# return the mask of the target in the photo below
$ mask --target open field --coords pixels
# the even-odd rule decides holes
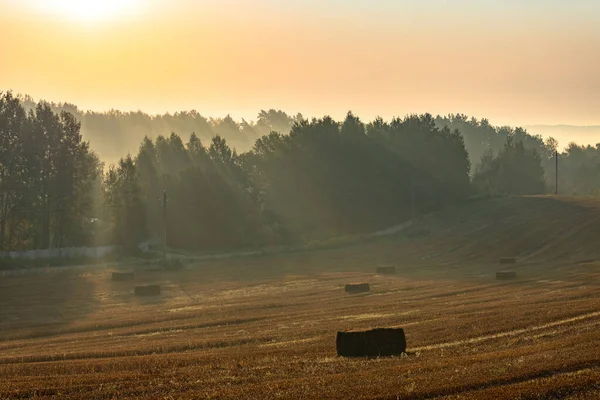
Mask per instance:
[[[432,234],[418,239],[396,237],[349,248],[307,253],[204,261],[184,271],[137,271],[135,283],[159,283],[164,293],[156,299],[134,297],[132,282],[111,282],[108,269],[0,278],[0,399],[38,398],[111,399],[269,398],[484,399],[522,398],[600,399],[600,205],[599,201],[540,198],[514,198],[474,203],[423,221]],[[335,356],[335,335],[338,330],[376,327],[405,327],[409,354],[407,358],[345,359]],[[518,257],[517,281],[495,281],[499,257]],[[370,294],[349,295],[343,292],[346,282],[370,282]],[[397,276],[382,276],[374,273],[378,265],[397,265]]]

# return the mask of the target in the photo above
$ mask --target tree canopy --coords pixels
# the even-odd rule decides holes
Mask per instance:
[[[310,119],[276,110],[260,111],[256,122],[237,122],[229,116],[221,119],[205,118],[193,112],[151,118],[141,113],[81,113],[74,105],[35,103],[8,93],[0,93],[0,246],[3,250],[30,249],[115,243],[131,249],[146,240],[160,241],[165,228],[162,199],[165,189],[168,195],[167,229],[169,247],[198,250],[287,244],[377,230],[410,219],[414,213],[423,214],[456,204],[477,193],[531,194],[544,193],[552,188],[555,142],[530,135],[520,128],[494,127],[485,120],[470,119],[463,115],[435,117],[429,114],[411,115],[386,121],[379,117],[365,123],[350,111],[341,122],[328,116]],[[82,119],[119,132],[123,124],[134,123],[145,135],[138,139],[137,150],[106,167],[82,137]],[[558,183],[566,190],[575,193],[598,193],[599,148],[571,146],[560,156],[563,167]],[[252,144],[243,153],[231,142],[251,140]],[[123,143],[109,134],[106,141],[116,148]],[[166,130],[166,126],[189,132],[185,135]]]

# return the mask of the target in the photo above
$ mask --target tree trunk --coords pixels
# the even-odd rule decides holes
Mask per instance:
[[[55,248],[59,248],[63,246],[64,219],[62,215],[62,213],[57,221],[57,225],[55,234],[53,240],[53,247]]]
[[[4,200],[2,206],[2,215],[0,221],[0,250],[5,250],[5,244],[6,224],[6,218],[7,220],[6,212],[4,204]]]
[[[42,223],[41,248],[44,249],[50,249],[50,210],[48,197],[46,194],[44,204],[44,209],[42,219]]]

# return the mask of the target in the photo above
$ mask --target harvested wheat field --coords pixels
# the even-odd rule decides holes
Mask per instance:
[[[197,262],[182,271],[136,271],[135,282],[114,282],[108,269],[0,277],[0,398],[143,399],[245,398],[364,399],[594,399],[600,397],[600,295],[599,202],[540,198],[518,198],[486,202],[425,222],[432,233],[417,240],[398,236],[358,246],[317,252]],[[347,359],[336,356],[336,331],[381,327],[402,327],[406,334],[408,356],[370,359]],[[499,257],[518,257],[518,278],[510,281],[495,280]],[[152,297],[135,297],[134,285],[160,284],[161,295]],[[343,290],[347,282],[369,282],[369,293],[349,294]],[[376,275],[377,264],[395,264],[397,275]]]

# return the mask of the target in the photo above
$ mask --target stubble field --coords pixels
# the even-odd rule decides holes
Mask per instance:
[[[494,274],[499,267],[492,251],[472,257],[470,241],[464,242],[467,231],[484,238],[474,225],[487,226],[486,218],[463,222],[460,236],[444,230],[428,238],[407,242],[394,239],[342,249],[309,253],[201,262],[181,271],[137,271],[135,283],[159,283],[164,293],[158,298],[134,297],[132,283],[111,282],[108,269],[0,278],[0,399],[44,398],[98,399],[289,398],[318,399],[494,399],[517,398],[600,399],[600,265],[594,259],[568,260],[562,257],[536,262],[539,253],[515,267],[520,275],[516,281],[495,281]],[[403,327],[407,335],[408,357],[345,359],[335,355],[335,334],[339,330],[375,327]],[[498,227],[485,240],[504,241],[504,254],[511,239],[516,247],[524,240]],[[342,287],[349,282],[370,282],[370,294],[347,295]],[[399,272],[396,276],[375,275],[375,267],[381,265],[397,265]],[[582,217],[595,208],[576,206]],[[555,235],[548,226],[546,242]],[[431,244],[436,244],[438,255],[432,256]],[[570,236],[562,225],[563,238]],[[579,223],[572,214],[573,228]]]

